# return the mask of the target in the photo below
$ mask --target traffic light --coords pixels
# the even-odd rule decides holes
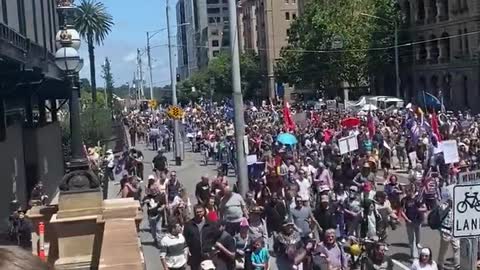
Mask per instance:
[[[180,74],[176,74],[176,82],[180,82],[181,78],[180,79]]]

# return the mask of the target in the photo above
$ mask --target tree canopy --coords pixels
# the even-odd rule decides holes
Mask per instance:
[[[398,21],[398,9],[394,0],[309,0],[305,13],[293,22],[289,31],[288,46],[282,48],[281,54],[282,58],[275,66],[275,73],[278,80],[286,83],[310,85],[320,89],[329,89],[338,87],[343,80],[352,86],[359,86],[367,81],[369,73],[381,70],[390,63],[392,57],[395,21]],[[380,49],[386,47],[391,47],[391,49]]]
[[[230,97],[232,93],[231,64],[231,59],[230,54],[223,52],[210,61],[208,67],[193,74],[188,79],[181,81],[177,87],[180,101],[186,101],[190,99],[196,99],[200,97],[210,98],[210,94],[215,99],[220,99],[224,97]],[[257,54],[251,53],[245,53],[240,56],[240,63],[242,90],[245,96],[252,96],[262,88],[262,79],[260,69],[260,60]]]

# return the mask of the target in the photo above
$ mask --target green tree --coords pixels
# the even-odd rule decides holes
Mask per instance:
[[[95,45],[103,45],[104,41],[114,25],[113,18],[107,11],[103,3],[92,0],[82,0],[79,6],[79,16],[76,18],[75,23],[76,28],[79,32],[82,38],[87,41],[90,66],[90,76],[92,100],[94,103],[97,98],[95,70],[95,55],[94,53]]]
[[[114,108],[113,107],[113,95],[114,83],[113,76],[111,70],[111,63],[107,56],[105,59],[104,65],[102,65],[102,77],[105,81],[105,85],[107,94],[107,103],[110,109]]]
[[[179,93],[179,100],[186,101],[192,99],[194,100],[201,97],[211,98],[210,95],[215,99],[219,99],[231,96],[232,92],[231,75],[231,58],[229,54],[225,53],[221,53],[214,59],[210,61],[208,67],[204,70],[199,71],[193,74],[187,79],[181,82],[178,87]],[[259,56],[253,53],[245,53],[240,56],[241,82],[242,90],[245,96],[250,97],[255,96],[256,91],[262,88],[262,79],[260,69],[260,61]],[[195,92],[191,91],[194,86]]]
[[[364,83],[370,72],[377,66],[380,70],[388,62],[378,65],[382,61],[387,59],[388,50],[377,50],[378,47],[391,41],[387,38],[393,36],[393,32],[383,21],[364,16],[363,14],[368,14],[390,18],[395,18],[398,11],[394,9],[394,0],[310,0],[309,5],[304,14],[292,23],[289,34],[288,45],[281,50],[282,59],[276,64],[275,71],[278,80],[293,84],[311,85],[316,88],[327,89],[336,89],[342,81],[348,82],[350,86],[358,86]],[[342,44],[341,48],[336,48],[337,42],[339,36]]]

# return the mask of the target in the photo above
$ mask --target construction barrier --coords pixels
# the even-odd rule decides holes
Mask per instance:
[[[45,226],[43,222],[39,222],[38,230],[39,232],[39,243],[38,256],[42,261],[46,261],[45,250],[44,236],[45,234]]]

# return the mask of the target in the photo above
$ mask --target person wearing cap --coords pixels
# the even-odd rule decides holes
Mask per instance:
[[[430,248],[422,248],[419,255],[419,259],[414,260],[410,269],[411,270],[438,270],[437,264],[436,263],[433,259],[432,252]]]
[[[249,232],[251,239],[253,239],[262,238],[264,243],[267,243],[268,238],[268,234],[265,221],[262,217],[264,211],[263,207],[259,206],[253,206],[249,211]]]
[[[299,232],[295,228],[294,224],[291,220],[287,219],[283,221],[281,231],[275,235],[274,240],[274,245],[273,247],[276,255],[277,261],[277,266],[279,270],[296,269],[303,269],[303,261],[306,255],[306,250],[303,248],[304,244],[301,239]]]
[[[361,218],[362,212],[362,206],[358,191],[358,187],[353,185],[349,187],[348,197],[345,203],[345,209],[344,207],[346,227],[348,235],[353,236],[359,237],[360,235],[359,226]]]

